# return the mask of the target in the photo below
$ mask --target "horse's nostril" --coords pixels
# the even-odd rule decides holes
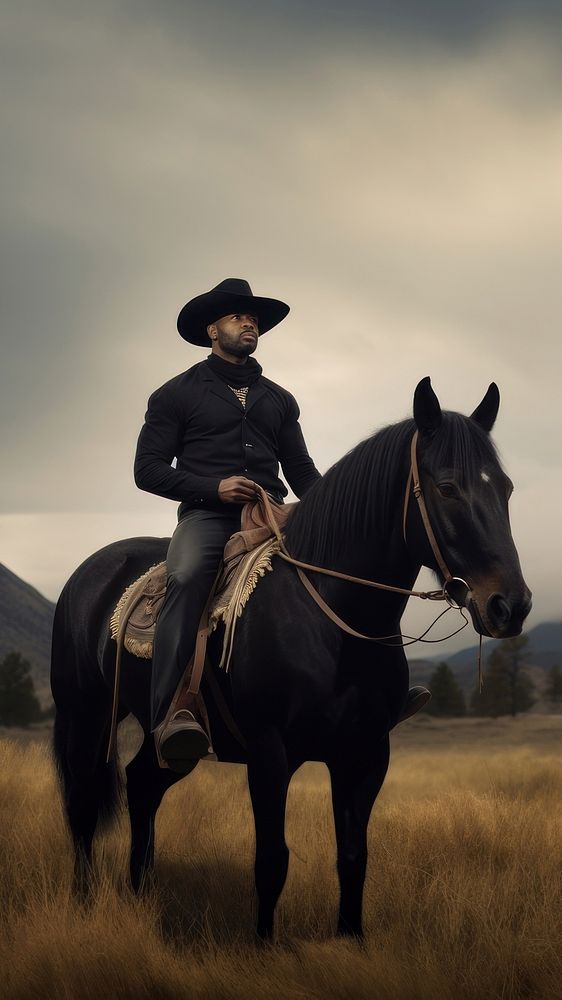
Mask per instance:
[[[509,622],[511,615],[511,607],[508,601],[500,594],[493,594],[489,599],[487,603],[487,613],[490,620],[496,627],[501,627]]]

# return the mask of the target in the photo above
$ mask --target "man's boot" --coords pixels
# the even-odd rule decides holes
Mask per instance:
[[[431,698],[431,694],[429,690],[422,686],[415,686],[410,688],[404,708],[397,724],[406,720],[414,715],[429,702]]]
[[[176,706],[176,711],[157,728],[154,734],[158,757],[172,770],[178,773],[187,774],[194,768],[200,759],[212,754],[211,740],[199,719],[202,714],[197,697],[184,695]]]

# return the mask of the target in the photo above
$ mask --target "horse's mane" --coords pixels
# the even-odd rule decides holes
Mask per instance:
[[[358,541],[386,537],[402,505],[409,464],[409,446],[416,427],[412,418],[382,429],[356,446],[334,464],[300,501],[288,521],[285,538],[288,550],[293,556],[318,565],[328,565],[327,560],[343,561],[351,539]],[[463,484],[469,485],[479,477],[483,467],[498,464],[498,457],[492,441],[476,422],[458,413],[442,410],[442,423],[423,453],[422,465],[429,469],[436,467],[452,469]]]

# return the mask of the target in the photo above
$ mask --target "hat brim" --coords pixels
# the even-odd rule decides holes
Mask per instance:
[[[258,332],[260,336],[281,322],[288,314],[290,307],[282,301],[266,297],[241,295],[224,291],[211,292],[196,296],[182,308],[177,319],[177,329],[183,339],[197,346],[208,347],[210,343],[206,327],[224,316],[239,312],[256,314],[258,322]]]

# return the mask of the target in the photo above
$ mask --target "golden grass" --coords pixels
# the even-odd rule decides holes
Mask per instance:
[[[497,998],[562,998],[562,771],[553,736],[562,730],[562,717],[549,722],[518,720],[504,727],[504,750],[497,742],[497,725],[422,723],[396,735],[389,777],[376,804],[370,826],[370,858],[365,895],[365,945],[334,939],[337,901],[334,839],[327,773],[321,765],[307,765],[292,780],[287,813],[287,839],[292,851],[288,881],[277,911],[278,945],[264,950],[253,945],[253,829],[244,768],[206,763],[170,791],[157,817],[158,887],[151,895],[136,900],[126,882],[128,835],[126,816],[96,844],[97,884],[92,904],[84,908],[71,895],[71,854],[46,745],[21,746],[7,739],[0,743],[0,907],[5,920],[0,946],[3,997],[29,1000],[97,998],[254,998],[370,1000]]]

